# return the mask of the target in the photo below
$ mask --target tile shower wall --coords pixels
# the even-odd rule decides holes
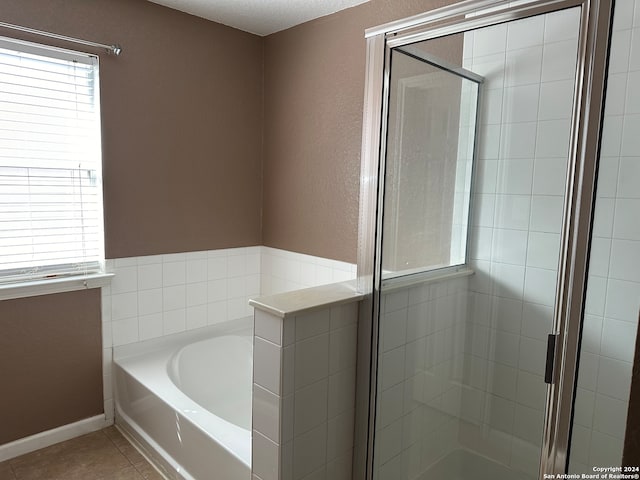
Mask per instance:
[[[356,337],[358,311],[358,302],[352,302],[338,306],[320,308],[311,312],[293,315],[282,318],[257,309],[255,313],[254,361],[253,457],[253,480],[351,480],[355,399]]]
[[[544,414],[546,387],[543,381],[546,347],[546,334],[550,333],[555,292],[573,95],[579,12],[574,9],[518,21],[465,34],[464,66],[485,77],[484,100],[480,115],[478,164],[475,182],[470,249],[471,264],[476,273],[470,282],[469,315],[465,333],[463,399],[468,414],[460,423],[460,444],[532,478],[537,477]]]
[[[107,270],[115,274],[111,286],[102,289],[103,353],[103,369],[105,412],[109,418],[113,419],[112,362],[112,347],[135,343],[252,315],[254,310],[248,304],[249,298],[266,294],[286,291],[333,282],[337,278],[344,280],[355,278],[355,266],[342,262],[264,247],[248,247],[107,260]]]
[[[590,473],[593,465],[621,465],[634,351],[640,305],[640,229],[638,225],[640,206],[640,0],[617,0],[615,10],[600,164],[597,189],[594,225],[580,363],[569,471]]]
[[[429,469],[436,461],[459,448],[458,433],[461,419],[468,411],[463,402],[463,384],[465,324],[467,313],[468,279],[460,278],[415,286],[383,294],[381,300],[378,378],[378,399],[376,423],[376,439],[374,457],[376,478],[380,480],[413,479]]]

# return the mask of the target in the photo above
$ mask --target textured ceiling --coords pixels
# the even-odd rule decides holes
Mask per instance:
[[[263,36],[351,7],[370,0],[148,0],[156,3],[252,33]]]

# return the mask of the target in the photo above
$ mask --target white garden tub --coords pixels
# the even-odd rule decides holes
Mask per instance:
[[[207,338],[180,337],[172,342],[148,347],[146,353],[134,354],[125,350],[120,356],[116,351],[114,370],[116,389],[116,422],[147,454],[169,478],[189,480],[249,480],[251,476],[251,405],[252,371],[252,333],[250,317],[204,330]]]

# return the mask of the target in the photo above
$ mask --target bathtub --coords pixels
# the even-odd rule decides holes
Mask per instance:
[[[116,396],[116,423],[143,451],[168,478],[184,480],[250,480],[251,474],[252,321],[251,317],[204,329],[195,336],[193,332],[146,345],[133,351],[126,348],[114,351],[114,369]]]

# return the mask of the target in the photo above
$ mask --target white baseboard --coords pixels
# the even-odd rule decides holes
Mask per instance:
[[[113,420],[107,420],[104,414],[96,416],[32,435],[0,446],[0,462],[67,440],[76,437],[99,430],[113,424]]]

